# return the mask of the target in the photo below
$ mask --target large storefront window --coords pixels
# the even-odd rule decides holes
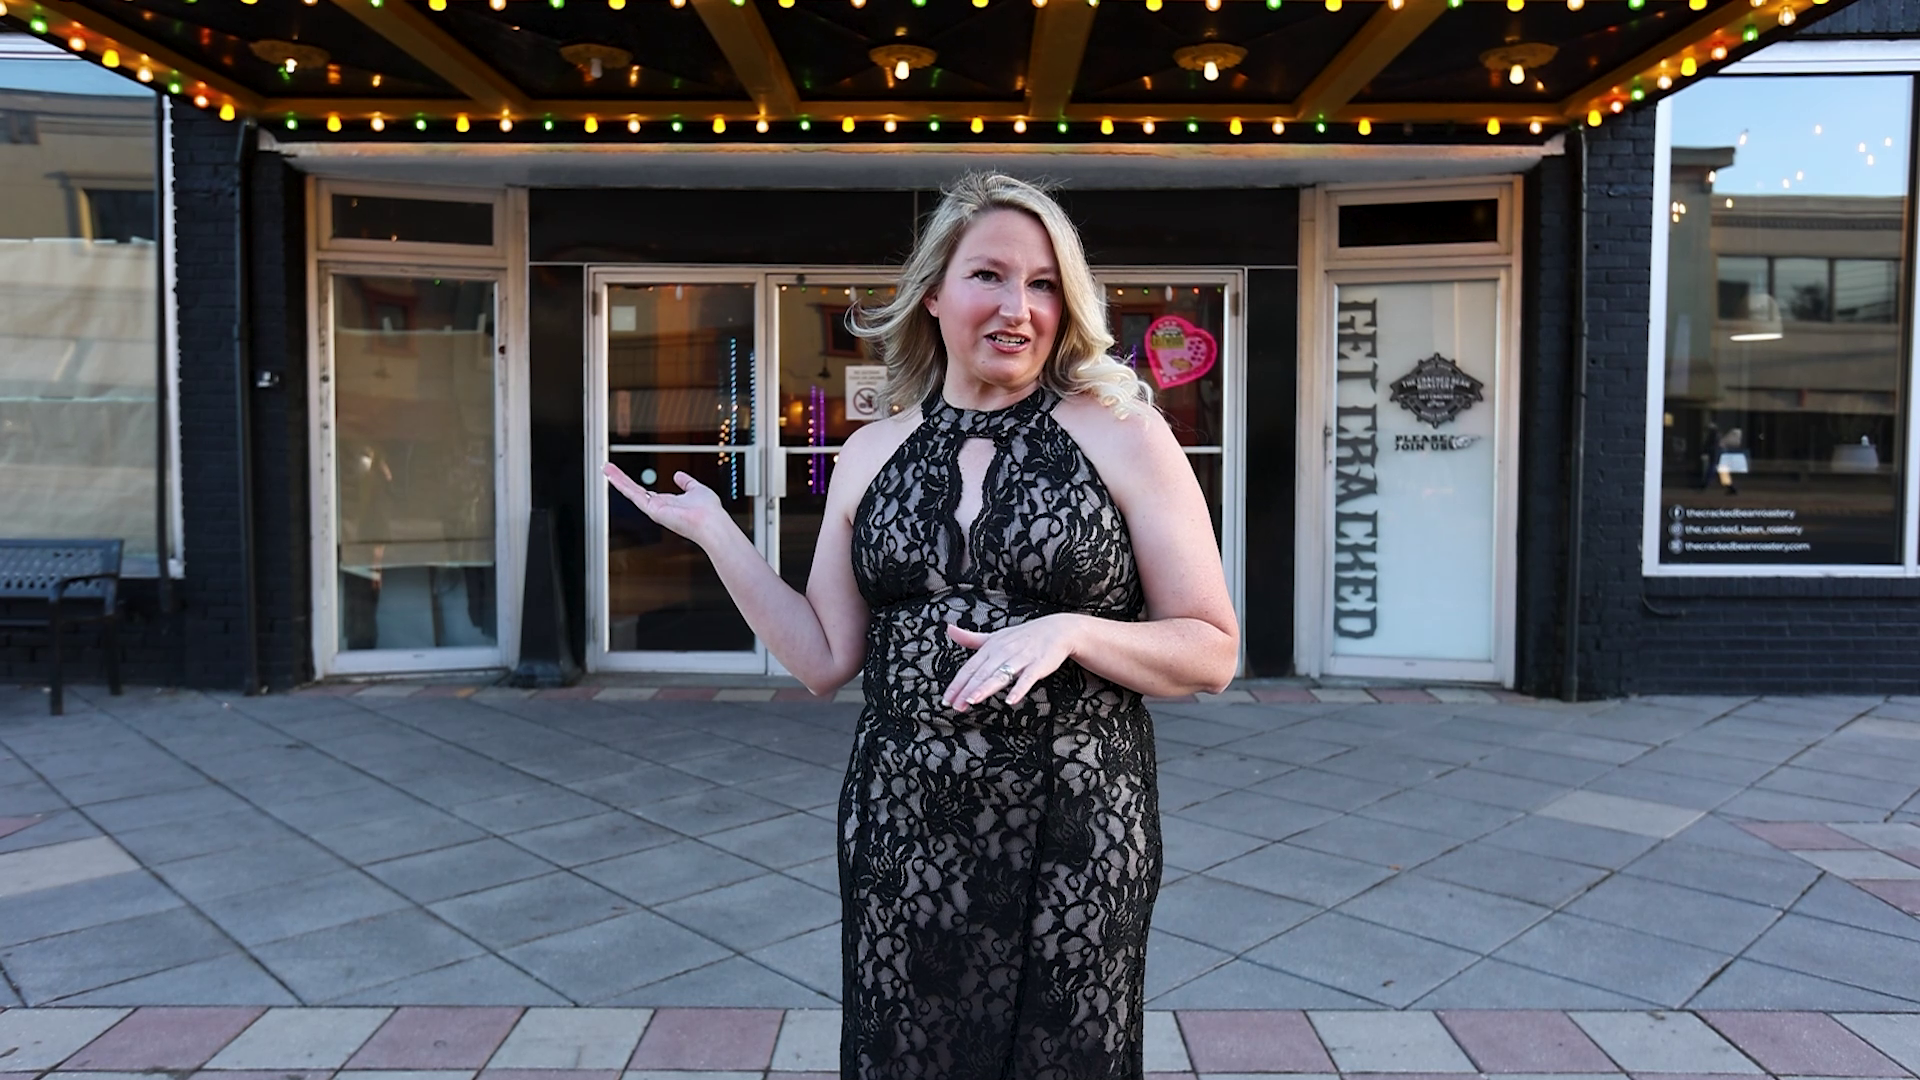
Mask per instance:
[[[157,194],[154,165],[157,118],[154,94],[130,81],[13,35],[0,35],[0,535],[15,537],[98,537],[123,539],[128,572],[153,572],[157,547],[158,285]]]
[[[1666,106],[1671,143],[1663,406],[1660,422],[1658,564],[1668,566],[1715,564],[1791,567],[1901,565],[1902,506],[1909,268],[1906,262],[1912,86],[1908,76],[1720,77],[1676,94]]]

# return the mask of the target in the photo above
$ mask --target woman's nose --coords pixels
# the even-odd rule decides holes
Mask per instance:
[[[1004,318],[1017,322],[1026,320],[1029,308],[1024,289],[1009,289],[1003,296],[1000,306],[1000,315]]]

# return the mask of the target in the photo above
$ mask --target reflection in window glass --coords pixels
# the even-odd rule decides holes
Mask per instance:
[[[1716,77],[1671,98],[1671,190],[1659,549],[1664,564],[1838,565],[1898,563],[1904,304],[1899,301],[1907,204],[1911,84],[1908,76]]]
[[[158,307],[154,158],[157,117],[153,92],[51,48],[45,58],[19,56],[30,47],[9,35],[10,53],[0,60],[0,316],[0,536],[122,538],[129,572],[152,573],[156,551]]]
[[[1217,539],[1221,538],[1221,508],[1224,495],[1220,451],[1224,438],[1223,404],[1226,289],[1219,285],[1126,284],[1108,287],[1108,324],[1116,340],[1113,353],[1131,365],[1155,388],[1155,402],[1180,443],[1186,447],[1210,509]]]

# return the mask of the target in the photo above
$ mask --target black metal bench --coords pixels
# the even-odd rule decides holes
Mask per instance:
[[[122,558],[122,540],[93,539],[0,539],[0,601],[6,601],[6,613],[0,615],[0,627],[46,627],[51,637],[51,714],[63,714],[62,631],[70,623],[101,622],[108,680],[112,695],[122,693],[119,667],[117,590]],[[35,601],[45,603],[43,609],[30,606]]]

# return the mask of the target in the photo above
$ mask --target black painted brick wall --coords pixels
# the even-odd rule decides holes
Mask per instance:
[[[1799,31],[1795,36],[1806,38],[1888,38],[1920,35],[1920,0],[1855,0],[1849,4]]]

